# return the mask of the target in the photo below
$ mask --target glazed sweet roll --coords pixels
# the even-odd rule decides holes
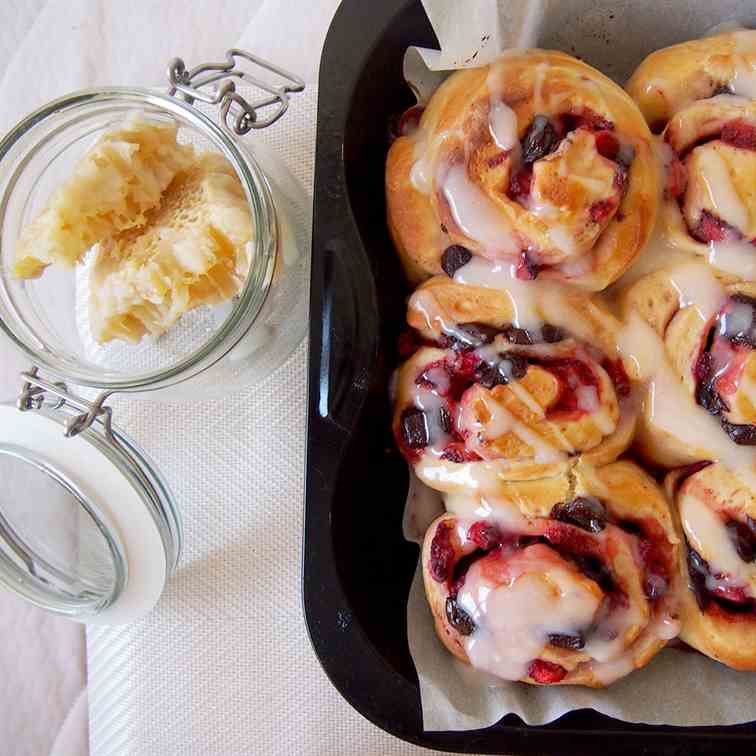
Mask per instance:
[[[408,126],[389,151],[386,180],[389,227],[411,282],[416,283],[438,273],[453,276],[458,267],[475,255],[512,270],[512,276],[522,279],[550,278],[574,283],[588,290],[600,290],[616,279],[628,268],[644,245],[655,222],[658,202],[658,172],[650,133],[638,109],[626,93],[605,76],[584,63],[560,52],[533,50],[504,55],[490,66],[456,72],[436,90],[414,129]]]
[[[756,196],[753,188],[756,181],[756,101],[728,95],[721,95],[689,105],[674,115],[664,131],[661,151],[664,161],[666,176],[663,205],[663,227],[672,244],[707,259],[717,270],[730,279],[756,280]]]
[[[410,299],[407,321],[417,330],[412,354],[399,370],[395,398],[394,433],[401,451],[424,483],[441,491],[469,490],[496,491],[502,481],[550,476],[571,468],[579,458],[601,465],[612,461],[629,446],[635,425],[636,405],[629,397],[631,386],[621,361],[616,358],[615,338],[621,324],[607,310],[586,296],[532,284],[525,285],[526,292],[469,286],[438,277],[421,286]]]
[[[440,640],[458,658],[503,679],[539,684],[575,684],[603,687],[646,664],[678,631],[678,540],[665,498],[655,482],[635,464],[620,461],[597,470],[587,468],[570,476],[507,484],[495,498],[458,495],[448,497],[449,513],[432,523],[425,540],[422,561],[426,592]]]
[[[627,90],[638,104],[654,133],[660,133],[674,114],[694,102],[724,94],[734,94],[749,98],[756,98],[756,31],[741,30],[693,40],[656,51],[644,60],[627,83]]]
[[[756,670],[756,496],[753,489],[745,485],[723,465],[702,463],[670,473],[665,482],[669,496],[676,503],[677,521],[683,540],[680,556],[680,570],[688,586],[681,599],[682,639],[694,648],[723,663],[740,670]]]
[[[723,285],[715,279],[705,265],[694,263],[643,277],[628,291],[624,304],[628,321],[623,339],[639,344],[639,359],[653,364],[650,387],[644,406],[637,439],[639,450],[652,463],[672,467],[708,460],[725,462],[735,469],[753,470],[756,463],[756,379],[756,283],[744,283]],[[643,333],[650,343],[643,344]]]

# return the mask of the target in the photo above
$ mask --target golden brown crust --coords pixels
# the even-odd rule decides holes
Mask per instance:
[[[474,485],[493,490],[504,481],[541,479],[568,471],[578,457],[597,466],[614,461],[631,444],[637,416],[638,404],[626,399],[613,382],[597,350],[610,360],[616,359],[616,342],[622,324],[598,299],[576,291],[550,285],[534,299],[537,319],[562,329],[564,338],[554,343],[539,342],[532,346],[513,344],[501,333],[491,345],[500,355],[515,354],[526,357],[531,363],[524,376],[507,384],[479,390],[474,401],[466,388],[462,399],[455,396],[450,413],[456,417],[458,406],[481,403],[514,419],[515,427],[489,437],[477,451],[484,458],[473,461],[441,459],[440,453],[410,452],[401,445],[401,417],[408,408],[416,407],[417,379],[428,368],[441,363],[455,365],[461,357],[452,349],[422,347],[399,370],[393,428],[397,439],[421,479],[432,487],[449,493]],[[410,299],[407,320],[426,341],[439,343],[450,333],[456,333],[459,326],[472,323],[506,329],[516,316],[516,292],[460,284],[440,275],[422,284]],[[576,360],[587,366],[596,377],[597,405],[578,417],[551,415],[564,387],[554,375],[539,365],[539,360]],[[485,425],[488,409],[471,409]],[[552,447],[557,452],[547,459],[542,458]],[[459,427],[468,428],[469,420]],[[471,377],[468,384],[478,383]]]
[[[612,520],[636,523],[647,536],[651,531],[657,544],[662,544],[668,563],[672,584],[668,587],[671,604],[665,606],[664,611],[675,611],[679,577],[675,571],[679,541],[665,497],[657,484],[641,468],[630,462],[620,461],[598,469],[583,464],[570,475],[562,475],[540,480],[511,482],[503,486],[495,499],[486,501],[492,508],[492,520],[497,521],[496,512],[518,512],[531,523],[542,522],[541,518],[549,518],[554,506],[579,496],[593,496],[601,499]],[[439,638],[449,651],[465,663],[470,663],[464,644],[464,637],[447,621],[446,602],[449,591],[447,584],[434,579],[431,573],[431,545],[439,525],[467,522],[461,515],[447,513],[435,521],[428,530],[423,548],[422,561],[425,590]],[[571,684],[602,688],[608,683],[585,652],[556,647],[547,644],[538,658],[569,670],[564,678],[551,684]],[[613,574],[617,575],[630,601],[646,607],[647,601],[637,574],[640,568],[622,548],[609,550]],[[644,667],[667,642],[650,630],[640,629],[630,635],[631,661],[626,671]],[[451,527],[450,534],[456,560],[473,551],[475,547],[461,542],[459,528]],[[526,674],[520,681],[532,684],[543,684]],[[646,623],[650,622],[650,615],[646,614]],[[450,509],[455,507],[450,499]],[[505,520],[512,516],[506,513]]]
[[[662,269],[640,279],[622,295],[622,308],[625,319],[629,321],[634,313],[638,314],[662,340],[667,357],[692,404],[696,403],[696,389],[695,366],[705,345],[713,322],[701,320],[695,301],[681,307],[680,292],[674,282],[672,272]],[[642,457],[652,465],[672,468],[695,463],[713,458],[711,449],[693,445],[689,439],[675,435],[655,421],[653,403],[647,399],[640,414],[634,445]],[[756,283],[732,283],[722,287],[725,295],[742,294],[756,298]],[[753,370],[751,357],[745,369]]]
[[[664,195],[660,220],[669,243],[676,248],[690,252],[713,265],[716,274],[722,281],[735,281],[743,278],[748,279],[750,274],[741,264],[721,262],[713,253],[704,231],[700,227],[702,212],[710,213],[717,222],[724,220],[727,230],[726,239],[732,234],[744,240],[742,259],[747,264],[749,257],[747,243],[756,237],[756,198],[753,188],[756,177],[756,151],[724,142],[719,138],[727,124],[746,122],[756,132],[756,101],[735,97],[716,97],[711,99],[695,102],[679,111],[670,120],[663,134],[667,188]],[[710,192],[713,186],[718,195],[720,204],[715,203]],[[725,203],[721,196],[729,197]]]
[[[728,511],[733,514],[743,513],[756,518],[756,495],[722,464],[713,464],[690,475],[684,470],[673,471],[665,478],[665,489],[670,500],[674,502],[673,511],[674,523],[683,544],[679,554],[679,567],[683,585],[680,602],[680,613],[682,624],[680,636],[686,643],[708,656],[735,669],[746,671],[756,671],[756,613],[743,614],[727,612],[713,601],[704,611],[699,605],[690,584],[687,556],[688,544],[679,511],[682,497],[695,498],[716,511]],[[705,532],[701,537],[706,538]]]
[[[628,82],[626,88],[639,107],[648,122],[658,133],[675,113],[695,101],[709,98],[722,88],[731,86],[739,66],[750,68],[756,63],[756,31],[743,30],[689,41],[656,51],[648,56],[638,67]]]
[[[444,249],[457,243],[480,255],[513,261],[524,249],[546,267],[540,275],[570,281],[585,289],[600,290],[618,278],[631,264],[647,240],[655,221],[658,202],[658,171],[647,125],[629,97],[606,76],[563,52],[532,50],[504,56],[490,66],[456,72],[434,93],[414,134],[400,137],[391,147],[387,163],[386,182],[389,227],[411,283],[442,273],[441,259]],[[622,145],[634,152],[624,195],[612,180],[618,164],[598,153],[591,130],[575,130],[556,152],[535,162],[534,183],[541,197],[559,216],[559,224],[508,196],[509,184],[519,165],[519,145],[511,150],[498,146],[489,125],[492,103],[490,86],[516,119],[516,137],[521,140],[536,115],[556,116],[589,112],[600,122],[608,122]],[[496,243],[460,226],[442,189],[452,169],[461,164],[473,192],[481,192],[509,232],[500,234]],[[599,219],[592,211],[607,202],[612,210]],[[424,181],[413,180],[413,168],[423,167]],[[582,182],[581,172],[591,180]]]

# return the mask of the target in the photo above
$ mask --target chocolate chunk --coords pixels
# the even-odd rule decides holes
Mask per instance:
[[[503,334],[507,340],[511,343],[519,345],[531,345],[537,342],[537,340],[534,335],[525,329],[518,328],[514,326],[509,326],[504,329]]]
[[[509,375],[511,379],[519,380],[526,375],[528,367],[528,359],[521,355],[514,353],[506,353],[501,362],[499,368],[500,370],[504,369],[508,370]]]
[[[491,389],[498,385],[506,385],[512,380],[517,380],[523,378],[527,372],[528,364],[527,359],[521,355],[510,353],[506,353],[498,363],[494,364],[483,362],[478,366],[475,376],[477,382],[485,388]]]
[[[566,339],[566,332],[561,328],[547,323],[542,326],[541,331],[541,338],[547,343],[556,343]]]
[[[481,323],[472,322],[458,325],[456,329],[457,333],[450,336],[453,343],[452,347],[456,349],[469,349],[493,342],[499,331],[496,327]]]
[[[451,245],[444,251],[441,264],[444,271],[452,279],[456,272],[470,261],[473,256],[471,251],[462,245]]]
[[[756,445],[756,425],[752,424],[734,424],[723,419],[721,422],[723,428],[728,435],[737,445],[744,446],[752,446]]]
[[[720,83],[713,91],[710,96],[713,97],[725,94],[728,95],[733,93],[730,87],[729,83]]]
[[[410,408],[403,411],[400,422],[401,431],[402,437],[407,447],[414,449],[418,449],[426,447],[429,443],[429,430],[425,414],[422,410],[414,408]]]
[[[547,117],[544,115],[536,115],[529,127],[522,141],[522,158],[524,163],[532,163],[550,153],[556,149],[559,143],[559,136]]]
[[[475,624],[471,617],[459,606],[456,599],[449,595],[446,600],[445,610],[447,619],[450,625],[459,633],[464,636],[469,636],[475,631]]]
[[[592,497],[577,497],[571,501],[556,504],[552,509],[550,516],[554,519],[571,524],[589,532],[598,533],[604,529],[606,524],[606,511],[600,501]]]
[[[750,563],[756,560],[756,521],[746,515],[746,522],[744,523],[734,519],[730,519],[725,526],[727,532],[741,559],[746,563]]]
[[[707,579],[710,574],[709,564],[698,553],[689,547],[688,549],[687,560],[690,587],[693,592],[699,607],[702,611],[706,609],[711,600],[711,596],[706,586]]]
[[[475,375],[475,381],[485,388],[492,389],[496,386],[501,385],[506,385],[509,381],[509,377],[503,372],[499,370],[499,364],[491,364],[483,361],[476,370]]]
[[[718,415],[729,409],[715,389],[713,381],[708,379],[701,381],[697,384],[695,394],[696,402],[705,409],[712,415]],[[712,361],[708,353],[704,353],[699,360],[696,369],[697,373],[706,369],[705,363]]]
[[[585,644],[585,637],[581,634],[574,635],[564,634],[548,634],[548,642],[553,646],[573,650],[578,650],[583,648]]]

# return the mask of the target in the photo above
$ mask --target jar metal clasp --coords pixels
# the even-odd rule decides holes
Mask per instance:
[[[17,403],[18,409],[23,412],[45,408],[57,410],[67,405],[78,412],[65,422],[65,437],[74,437],[91,427],[96,420],[101,421],[107,439],[116,444],[112,429],[112,408],[104,405],[113,392],[107,391],[102,392],[92,401],[86,400],[70,391],[65,383],[48,381],[40,377],[36,367],[32,367],[29,371],[22,373],[23,384]]]
[[[305,81],[270,62],[241,49],[232,48],[226,52],[226,61],[222,63],[203,63],[189,70],[181,58],[174,58],[168,65],[168,75],[171,95],[180,97],[190,104],[198,100],[207,104],[220,105],[221,123],[232,134],[243,136],[253,129],[261,129],[273,124],[285,114],[289,105],[289,94],[305,90]],[[239,60],[244,60],[279,77],[283,82],[276,84],[266,82],[251,73],[238,69]],[[239,79],[262,91],[262,96],[250,101],[237,93],[234,79]],[[220,86],[208,86],[226,79]]]

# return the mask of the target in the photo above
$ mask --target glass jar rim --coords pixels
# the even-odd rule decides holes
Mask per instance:
[[[235,138],[192,104],[158,89],[113,86],[75,91],[48,103],[24,118],[0,140],[0,176],[3,169],[3,161],[30,131],[52,116],[68,113],[82,121],[87,117],[87,107],[101,105],[130,106],[136,109],[146,106],[164,114],[177,116],[213,143],[232,165],[243,187],[250,209],[254,230],[249,275],[227,318],[204,344],[172,366],[132,377],[107,378],[91,370],[74,370],[68,365],[63,365],[46,350],[34,348],[5,317],[5,306],[11,301],[4,278],[0,276],[0,329],[34,364],[50,375],[76,385],[116,392],[141,392],[157,390],[180,383],[199,374],[219,361],[238,344],[253,324],[268,295],[278,256],[278,232],[276,214],[268,178],[248,150],[242,150]],[[4,222],[9,196],[29,159],[51,136],[71,125],[70,121],[27,149],[0,196],[0,226]]]

